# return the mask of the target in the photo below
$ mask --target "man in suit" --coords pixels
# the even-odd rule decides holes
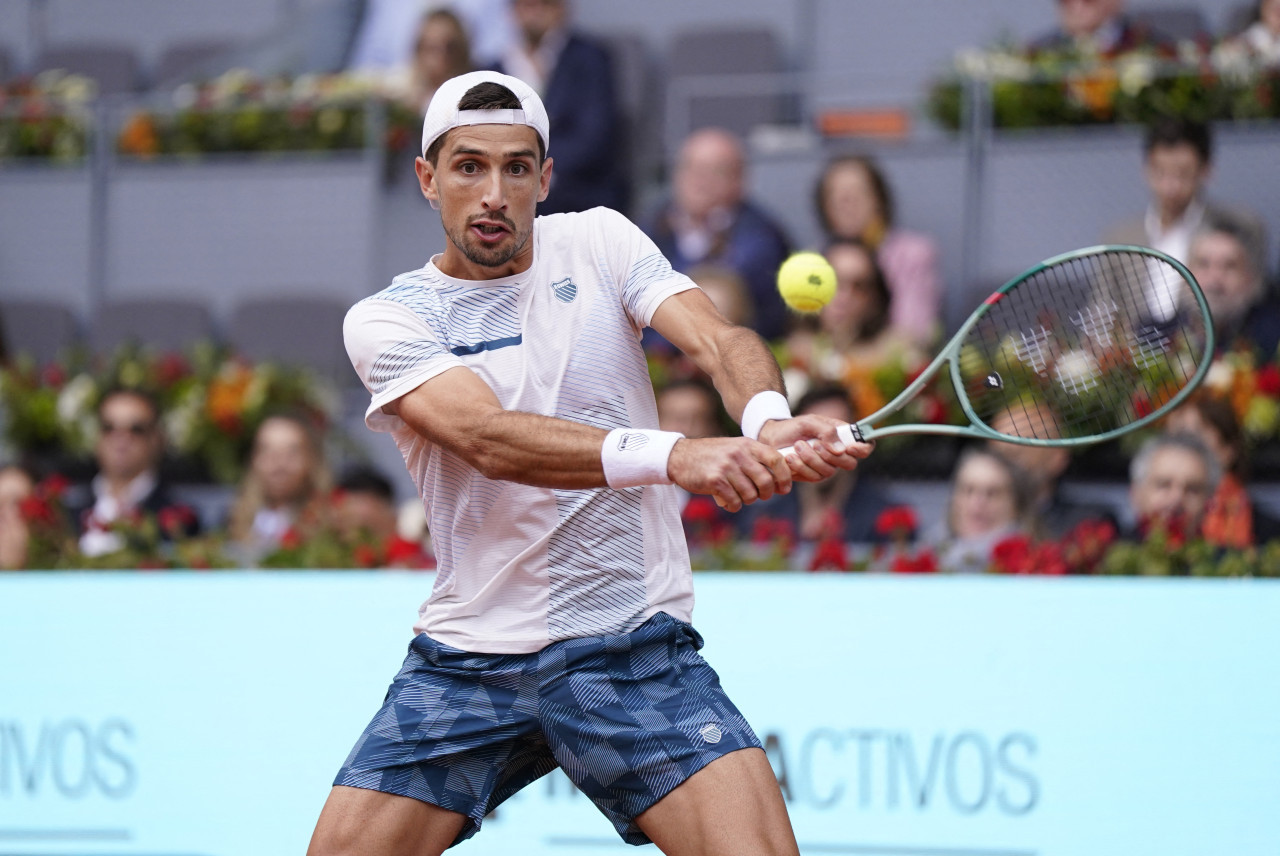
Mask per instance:
[[[1224,213],[1233,214],[1254,223],[1253,228],[1261,229],[1260,221],[1251,215],[1205,200],[1205,188],[1211,175],[1212,159],[1212,141],[1209,127],[1203,123],[1181,118],[1162,118],[1148,128],[1144,142],[1144,177],[1152,197],[1145,214],[1116,225],[1104,236],[1107,243],[1130,244],[1155,248],[1184,263],[1188,260],[1191,237],[1205,221]]]
[[[623,211],[628,203],[627,173],[621,129],[621,118],[616,96],[611,58],[603,47],[571,28],[567,0],[510,0],[519,36],[495,69],[528,83],[540,96],[548,112],[551,132],[556,139],[555,170],[548,198],[537,207],[540,214],[583,211],[600,205]]]
[[[1056,0],[1058,28],[1032,41],[1028,47],[1030,53],[1074,51],[1092,54],[1114,55],[1142,48],[1152,48],[1172,55],[1177,49],[1167,37],[1129,18],[1124,12],[1124,0]]]
[[[114,523],[136,517],[155,516],[163,538],[194,535],[198,530],[198,522],[193,511],[172,498],[159,473],[165,445],[159,405],[152,397],[137,389],[115,388],[104,394],[97,408],[99,432],[95,447],[98,473],[90,483],[76,487],[68,494],[67,507],[80,532],[80,549],[87,556],[105,555],[125,547],[123,536],[111,529]]]
[[[717,128],[703,128],[690,135],[683,143],[676,162],[671,196],[656,213],[639,224],[678,271],[687,272],[701,265],[715,264],[737,272],[747,284],[753,306],[753,328],[766,339],[776,339],[786,331],[787,313],[776,287],[776,272],[791,250],[786,232],[768,214],[747,199],[745,182],[746,156],[740,141],[730,132]]]

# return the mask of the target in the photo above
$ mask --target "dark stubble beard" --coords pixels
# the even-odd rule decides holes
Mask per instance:
[[[516,231],[512,222],[506,218],[490,216],[475,218],[501,221],[509,230],[513,240],[509,243],[490,248],[476,243],[474,237],[470,232],[470,221],[461,229],[447,231],[449,239],[464,255],[471,263],[484,267],[497,268],[505,265],[524,249],[530,237],[532,229],[522,234]]]

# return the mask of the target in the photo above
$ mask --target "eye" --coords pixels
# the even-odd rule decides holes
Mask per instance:
[[[529,172],[529,168],[524,163],[515,163],[510,166],[510,170],[513,175],[520,176],[527,174]]]
[[[468,161],[463,163],[459,166],[459,170],[464,174],[469,175],[475,175],[479,170],[479,166],[474,162]]]

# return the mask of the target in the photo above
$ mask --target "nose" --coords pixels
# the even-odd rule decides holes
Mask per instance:
[[[494,170],[489,173],[483,190],[482,203],[486,210],[493,211],[499,211],[505,209],[506,205],[505,194],[505,188],[501,171]]]

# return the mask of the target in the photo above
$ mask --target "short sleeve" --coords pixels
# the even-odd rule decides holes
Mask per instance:
[[[670,296],[697,287],[695,283],[685,275],[674,270],[669,262],[656,245],[642,230],[623,215],[608,209],[596,209],[601,212],[609,261],[620,284],[622,301],[628,313],[639,328],[647,327],[660,304]]]
[[[404,425],[398,417],[384,413],[382,407],[412,391],[428,380],[451,368],[462,365],[462,361],[442,343],[427,323],[410,309],[395,302],[373,298],[362,301],[349,309],[344,322],[344,342],[354,368],[371,395],[371,401],[365,416],[366,425],[374,431],[391,432]]]

